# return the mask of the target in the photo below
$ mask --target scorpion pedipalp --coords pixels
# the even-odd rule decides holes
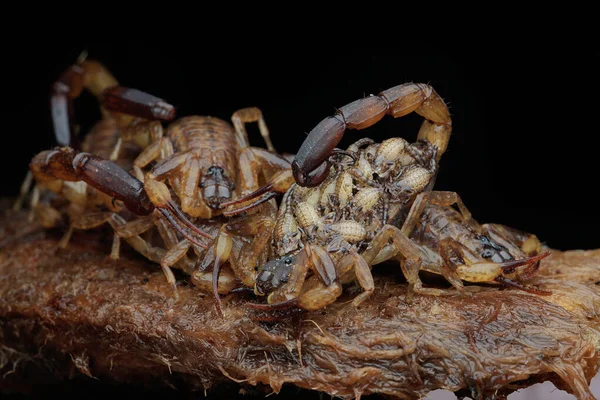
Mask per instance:
[[[120,86],[116,78],[100,62],[86,59],[86,56],[81,56],[76,63],[64,71],[52,87],[50,102],[52,118],[55,136],[58,144],[64,146],[75,146],[75,138],[73,131],[73,101],[78,98],[84,89],[88,90],[100,101],[104,115],[113,112],[117,115],[125,114],[151,121],[161,120],[165,121],[172,120],[175,116],[175,107],[162,99],[137,89]],[[124,136],[131,135],[128,130],[140,131],[139,127],[131,123],[131,119],[125,118],[122,128]],[[122,119],[119,115],[118,119]]]
[[[364,129],[376,123],[386,114],[390,114],[395,118],[406,115],[414,111],[426,118],[417,137],[432,143],[437,149],[437,162],[445,151],[448,143],[451,131],[451,121],[448,109],[444,102],[431,86],[426,84],[408,83],[393,87],[376,95],[357,100],[339,109],[335,115],[326,118],[322,121],[310,132],[297,153],[292,165],[295,181],[302,186],[315,186],[319,184],[327,177],[330,165],[327,161],[347,129]]]

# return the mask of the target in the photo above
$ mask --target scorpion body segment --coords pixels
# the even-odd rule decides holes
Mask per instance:
[[[238,147],[232,126],[219,118],[194,116],[182,118],[171,124],[167,131],[167,137],[173,142],[175,153],[179,155],[188,153],[189,157],[186,161],[193,172],[197,169],[199,173],[189,177],[183,184],[198,187],[202,190],[202,197],[210,208],[219,210],[221,202],[230,200],[235,188],[235,180],[238,174],[236,161],[237,159]],[[161,173],[159,165],[154,170],[157,175]],[[187,198],[185,192],[186,188],[181,192],[183,199]],[[192,197],[194,198],[198,195],[192,191]],[[184,209],[187,213],[187,203]]]

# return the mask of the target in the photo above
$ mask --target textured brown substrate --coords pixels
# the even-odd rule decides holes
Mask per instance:
[[[253,391],[279,391],[285,383],[342,397],[352,397],[375,393],[413,399],[439,387],[477,398],[502,398],[516,389],[549,379],[581,399],[593,399],[587,385],[598,369],[600,291],[596,283],[600,281],[600,250],[557,252],[543,261],[542,270],[533,283],[554,293],[550,296],[538,296],[519,291],[490,288],[444,297],[416,296],[411,305],[405,301],[406,287],[397,274],[377,277],[375,294],[357,310],[345,298],[321,312],[300,314],[276,323],[254,322],[243,303],[256,300],[251,295],[235,294],[223,297],[224,319],[218,318],[212,297],[181,280],[179,299],[175,300],[159,268],[125,249],[121,261],[109,260],[110,232],[76,232],[69,249],[56,251],[58,236],[27,224],[22,215],[2,217],[0,231],[0,391],[14,391],[69,379],[79,381],[86,375],[108,384],[123,383],[157,387],[173,386],[182,391],[206,389],[210,393],[225,387]]]

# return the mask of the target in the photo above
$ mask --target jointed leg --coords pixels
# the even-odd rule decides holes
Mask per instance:
[[[401,269],[409,284],[410,289],[420,294],[439,295],[445,294],[444,290],[429,288],[423,288],[422,283],[419,277],[422,261],[419,249],[401,230],[394,226],[390,225],[385,225],[376,235],[372,240],[370,246],[362,255],[367,265],[371,265],[381,250],[384,249],[390,240],[396,248],[398,252]]]
[[[24,200],[32,185],[33,179],[33,174],[29,171],[28,171],[25,178],[21,185],[19,195],[13,205],[12,208],[13,211],[20,211]]]
[[[174,150],[171,142],[168,138],[164,137],[153,142],[141,152],[135,160],[133,166],[136,177],[140,180],[144,182],[144,176],[142,169],[153,161],[158,160],[166,160],[174,154]],[[155,175],[161,175],[168,174],[170,170],[178,168],[183,161],[183,158],[177,158],[174,163],[168,163],[159,171],[163,174],[155,173]],[[171,157],[169,160],[173,160]]]
[[[249,107],[235,111],[231,118],[235,129],[237,142],[240,148],[245,148],[250,147],[247,132],[245,128],[245,123],[258,122],[259,131],[265,142],[269,151],[273,153],[277,153],[271,141],[269,132],[261,110],[255,107]]]
[[[168,282],[176,293],[176,279],[170,267],[179,261],[186,253],[190,246],[189,242],[185,239],[176,245],[170,247],[171,243],[166,243],[168,250],[159,252],[149,243],[141,238],[139,235],[153,228],[156,222],[155,216],[152,214],[146,217],[142,217],[130,222],[121,224],[115,227],[116,237],[123,238],[127,240],[135,237],[138,242],[137,244],[143,248],[143,251],[140,251],[143,255],[152,254],[152,257],[157,258],[151,260],[159,263]]]
[[[462,201],[460,197],[456,192],[442,191],[434,191],[430,192],[423,192],[418,195],[413,203],[401,230],[408,238],[420,218],[423,211],[427,204],[433,204],[446,207],[456,203],[465,221],[469,221],[472,217],[470,213]]]
[[[464,255],[462,249],[462,244],[451,238],[441,240],[438,246],[438,251],[444,262],[441,267],[441,271],[444,278],[454,286],[458,290],[463,290],[464,286],[460,277],[455,270],[457,266],[454,260],[464,259]]]
[[[133,142],[143,148],[145,148],[159,141],[163,138],[163,128],[160,121],[151,121],[128,118],[120,118],[119,124],[121,127],[120,136],[124,141]]]
[[[88,213],[75,217],[71,218],[70,226],[59,242],[59,248],[66,248],[71,237],[73,229],[86,230],[92,229],[107,223],[109,223],[112,227],[116,229],[118,223],[115,219],[115,214],[111,212],[97,212],[93,213]],[[112,259],[119,259],[119,245],[118,240],[114,239],[111,254]],[[116,231],[114,235],[117,235]]]
[[[345,281],[344,276],[349,273],[352,273],[364,291],[364,292],[358,295],[353,301],[354,306],[357,307],[369,296],[374,292],[374,282],[369,265],[361,256],[356,253],[352,253],[343,257],[342,259],[338,261],[337,268],[337,273],[343,283]]]
[[[264,257],[266,251],[268,253],[271,236],[275,225],[275,223],[272,217],[260,214],[255,214],[236,219],[225,226],[226,231],[235,236],[244,236],[252,239],[243,245],[238,256],[230,259],[230,265],[236,275],[246,287],[253,287],[255,283],[256,272],[255,268]]]

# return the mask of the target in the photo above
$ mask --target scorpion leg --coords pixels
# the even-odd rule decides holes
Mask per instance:
[[[138,218],[136,220],[121,224],[114,227],[115,233],[114,241],[116,242],[115,246],[119,246],[120,238],[129,238],[140,235],[145,232],[151,229],[154,225],[155,218],[153,214],[146,216]],[[118,253],[116,257],[118,259]]]
[[[59,243],[59,248],[66,248],[67,245],[70,239],[71,233],[73,229],[86,230],[92,229],[101,225],[108,222],[111,218],[113,213],[111,212],[94,212],[80,215],[71,219],[70,227]]]
[[[152,247],[148,242],[143,240],[139,235],[147,231],[156,225],[160,227],[159,231],[168,249],[166,252],[162,252],[158,254],[154,251],[155,261],[160,264],[167,281],[172,288],[177,297],[177,292],[176,279],[170,267],[179,262],[185,256],[191,245],[186,239],[178,242],[176,236],[168,233],[164,223],[161,219],[156,220],[154,215],[138,218],[138,219],[115,227],[116,237],[127,239],[134,237],[140,242],[145,249],[152,249]],[[189,272],[193,268],[183,268]],[[146,254],[149,251],[145,250]]]
[[[364,291],[353,299],[353,305],[357,307],[369,296],[373,293],[375,287],[373,277],[368,263],[357,253],[353,252],[343,257],[338,263],[336,267],[337,272],[343,282],[345,282],[345,275],[353,272],[353,275],[356,279]]]
[[[59,243],[59,247],[65,248],[71,236],[73,229],[83,230],[87,230],[95,228],[104,224],[109,223],[115,232],[110,258],[118,260],[119,256],[120,243],[119,238],[122,237],[120,228],[126,225],[123,219],[113,212],[97,212],[84,214],[71,219],[71,223],[68,230]],[[142,240],[140,237],[133,233],[129,232],[129,235],[125,237],[127,241]],[[134,239],[130,239],[135,236],[137,237]],[[146,216],[144,220],[149,219]]]
[[[162,137],[154,141],[139,154],[134,161],[133,166],[134,173],[137,178],[143,182],[145,179],[142,170],[147,165],[156,160],[164,160],[171,159],[174,153],[172,142],[167,137]],[[178,168],[180,164],[177,164],[170,168]],[[169,172],[163,172],[164,174]]]
[[[440,241],[438,245],[438,251],[444,262],[441,264],[441,272],[443,277],[454,287],[458,290],[463,290],[464,286],[458,273],[456,273],[456,262],[453,261],[459,259],[464,259],[463,245],[459,242],[452,238],[448,238]]]
[[[527,266],[538,263],[542,259],[548,256],[551,252],[546,252],[541,254],[520,259],[502,262],[501,263],[489,262],[483,262],[467,263],[464,265],[457,266],[456,271],[462,280],[472,282],[491,282],[504,274],[508,274],[514,272],[517,267],[523,266]]]
[[[311,131],[299,150],[292,164],[293,174],[297,183],[302,186],[316,186],[327,177],[329,169],[329,157],[334,149],[341,140],[347,129],[364,129],[376,123],[388,113],[395,118],[406,115],[414,111],[425,118],[418,135],[418,139],[427,140],[437,147],[437,152],[436,156],[438,161],[446,149],[451,134],[451,120],[449,111],[444,102],[431,86],[424,84],[408,83],[393,87],[382,92],[378,95],[360,99],[340,108],[336,114],[323,120]]]
[[[277,153],[271,141],[269,131],[265,121],[261,110],[255,106],[238,110],[233,114],[231,118],[235,129],[237,142],[241,149],[249,147],[249,141],[245,125],[247,123],[257,122],[260,133],[266,143],[268,151],[273,153]]]
[[[237,218],[225,225],[226,231],[235,236],[244,236],[252,239],[245,243],[240,250],[238,257],[234,257],[230,259],[230,264],[235,274],[242,282],[246,287],[253,287],[256,279],[256,268],[266,256],[268,252],[272,233],[275,226],[275,222],[273,218],[267,215],[257,214]]]
[[[411,296],[413,291],[418,294],[433,295],[437,296],[447,294],[443,290],[432,288],[423,288],[419,275],[422,263],[422,254],[417,246],[397,227],[390,225],[384,225],[382,229],[375,235],[366,251],[362,255],[367,265],[372,265],[379,253],[385,249],[390,239],[396,250],[401,269],[409,284],[409,296]]]
[[[404,234],[409,237],[414,227],[418,222],[424,209],[427,204],[433,204],[441,206],[450,206],[456,203],[465,221],[468,221],[473,217],[462,201],[460,197],[456,192],[442,191],[433,191],[431,192],[422,192],[416,197],[411,207],[407,217],[401,229]]]
[[[191,276],[192,283],[201,289],[208,292],[212,290],[212,272],[203,272],[197,268],[195,263],[185,256],[191,245],[187,240],[180,241],[171,227],[162,219],[157,219],[156,225],[163,241],[169,250],[161,257],[160,262],[162,269],[176,266],[184,271]],[[218,281],[218,294],[226,294],[232,291],[237,285],[237,278],[228,272],[224,271],[219,274]],[[208,253],[215,248],[209,248]]]
[[[29,171],[28,171],[20,187],[19,195],[13,204],[12,209],[14,211],[20,211],[22,207],[23,202],[28,193],[31,188],[33,180],[33,174]]]
[[[177,292],[176,279],[170,267],[175,264],[181,260],[187,253],[191,246],[190,242],[184,239],[180,242],[174,246],[170,248],[160,260],[160,265],[166,277],[168,282],[171,286],[176,296],[177,296]]]

